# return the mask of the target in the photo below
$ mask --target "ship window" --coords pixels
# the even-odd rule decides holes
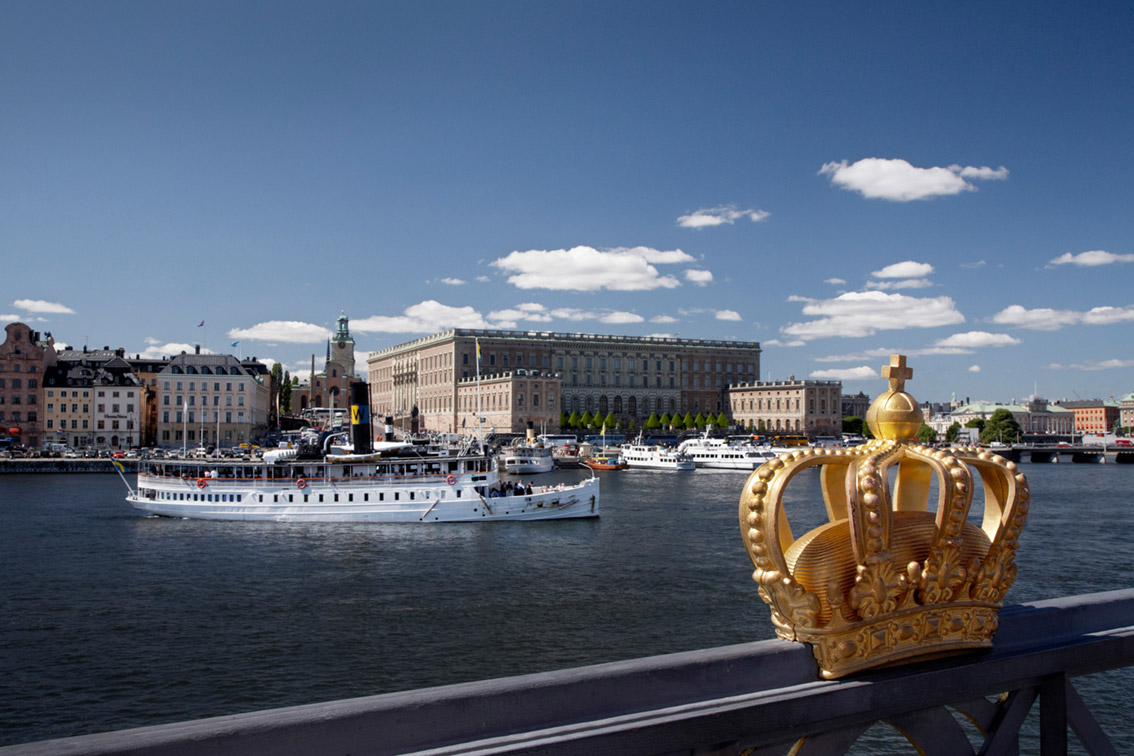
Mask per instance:
[[[381,493],[379,495],[379,501],[384,501],[384,495],[385,494]]]
[[[293,495],[292,494],[288,494],[288,502],[290,503],[294,501]]]
[[[395,493],[394,496],[394,500],[397,501],[399,500],[400,496],[400,494],[399,493]]]
[[[309,500],[309,496],[308,494],[304,494],[303,499],[304,503],[307,503]]]
[[[369,495],[370,494],[366,493],[364,495],[364,501],[369,501]]]
[[[273,495],[273,503],[278,503],[279,499],[278,495]]]
[[[353,494],[348,494],[348,502],[353,502]]]
[[[334,501],[337,502],[339,501],[339,496],[336,492],[336,494],[334,494]]]
[[[319,494],[319,502],[322,503],[324,499],[324,495],[323,494]]]
[[[409,496],[410,500],[414,500],[415,496],[415,493],[411,491],[410,493],[409,491]]]

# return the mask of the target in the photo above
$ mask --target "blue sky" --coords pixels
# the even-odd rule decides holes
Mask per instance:
[[[1134,5],[1061,3],[297,2],[0,2],[0,321],[22,320],[70,345],[115,346],[150,355],[177,353],[192,344],[272,360],[302,374],[345,309],[361,354],[454,326],[754,340],[764,345],[762,378],[842,378],[847,392],[882,390],[877,371],[892,350],[910,354],[912,393],[922,399],[1061,397],[1119,396],[1134,390],[1134,44]]]

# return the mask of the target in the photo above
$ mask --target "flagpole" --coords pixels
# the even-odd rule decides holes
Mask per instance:
[[[476,350],[476,372],[477,394],[476,412],[477,412],[477,432],[478,442],[483,437],[481,425],[482,420],[481,413],[481,377],[480,372],[481,356],[481,352],[479,344],[479,338],[475,338]]]

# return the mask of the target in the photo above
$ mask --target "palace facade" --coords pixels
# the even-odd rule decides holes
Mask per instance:
[[[740,383],[730,388],[731,417],[736,424],[771,433],[798,433],[810,436],[825,435],[840,436],[842,431],[842,387],[840,381],[796,380],[793,375],[786,381]]]
[[[560,413],[610,413],[625,426],[630,419],[640,426],[652,414],[730,412],[729,384],[759,380],[760,352],[759,343],[643,336],[639,337],[553,332],[453,329],[372,353],[368,361],[372,419],[378,426],[387,415],[399,426],[439,432],[466,432],[477,418],[469,403],[479,374],[483,423],[500,431],[522,432],[529,424],[552,432],[558,430]],[[497,403],[489,423],[483,412],[487,381],[492,380]]]

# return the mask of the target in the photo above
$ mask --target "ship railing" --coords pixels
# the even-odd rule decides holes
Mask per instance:
[[[352,753],[379,756],[410,753],[575,756],[610,753],[644,756],[746,756],[844,754],[854,745],[860,752],[943,754],[1066,754],[1071,730],[1089,754],[1114,754],[1134,746],[1126,700],[1134,675],[1134,589],[1042,601],[1003,609],[994,648],[829,680],[821,680],[809,646],[776,639],[565,670],[388,694],[0,748],[0,756],[35,756],[64,753],[161,756]]]
[[[301,478],[306,486],[319,485],[330,485],[336,487],[371,487],[377,483],[404,486],[449,486],[448,479],[452,474],[454,484],[471,475],[482,476],[486,473],[456,473],[450,474],[442,472],[425,475],[330,476],[302,476],[273,478],[251,477],[234,477],[222,476],[214,478],[203,475],[196,476],[155,475],[147,472],[139,477],[143,484],[149,481],[159,481],[167,484],[180,482],[188,489],[195,490],[212,485],[239,486],[243,488],[263,489],[277,489],[281,487],[295,486]],[[200,486],[200,481],[204,481],[204,486]]]

